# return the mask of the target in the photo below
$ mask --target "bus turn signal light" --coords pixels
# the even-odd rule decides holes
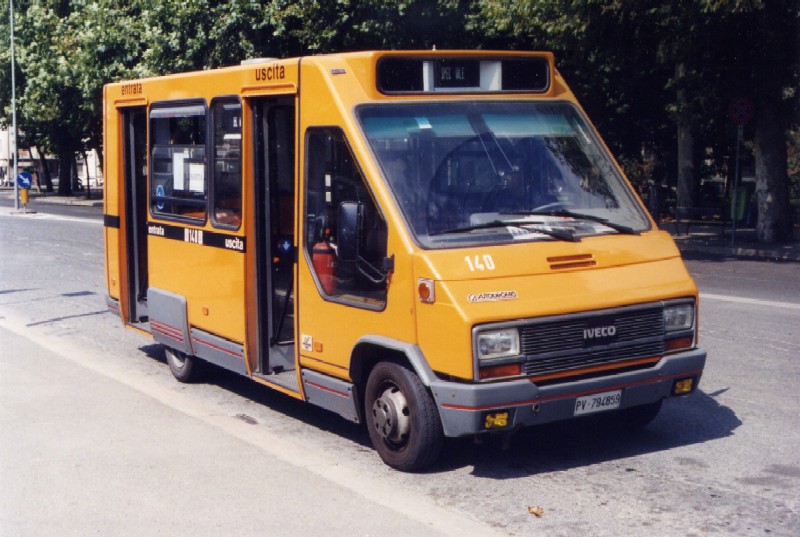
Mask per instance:
[[[690,349],[693,345],[693,338],[689,336],[690,337],[684,337],[673,339],[669,339],[665,340],[665,352],[672,352],[685,349]]]
[[[420,301],[424,303],[435,303],[435,285],[433,280],[422,278],[418,279],[418,296]]]
[[[507,411],[501,411],[499,412],[495,412],[489,413],[485,415],[484,424],[484,429],[491,429],[507,427],[508,426],[509,412]]]
[[[673,386],[673,395],[684,395],[692,392],[694,385],[694,380],[691,376],[690,378],[676,380]]]
[[[510,363],[512,364],[507,364],[484,367],[479,370],[479,378],[482,380],[493,378],[508,377],[518,376],[522,374],[521,364],[517,363]]]

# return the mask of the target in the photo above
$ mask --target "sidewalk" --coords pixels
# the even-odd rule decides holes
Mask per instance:
[[[85,191],[78,192],[70,196],[58,196],[55,192],[49,193],[44,192],[38,193],[32,188],[29,193],[29,201],[28,208],[35,210],[37,204],[44,203],[62,205],[77,205],[95,207],[103,207],[103,191],[101,187],[93,187],[90,191],[90,196],[87,200],[87,195]],[[14,201],[14,188],[3,187],[0,191],[0,198]]]
[[[683,254],[698,255],[719,258],[733,258],[775,261],[800,262],[800,229],[795,229],[794,241],[785,244],[769,245],[756,242],[756,230],[752,228],[737,229],[735,243],[731,245],[731,231],[729,226],[723,230],[720,226],[693,225],[689,234],[677,234],[673,222],[662,222],[660,228],[670,233]],[[102,189],[93,189],[91,191],[91,196],[88,200],[85,192],[66,197],[58,196],[54,193],[38,193],[31,190],[28,208],[35,211],[38,204],[78,205],[103,208]],[[13,189],[3,188],[0,192],[0,198],[13,200]]]

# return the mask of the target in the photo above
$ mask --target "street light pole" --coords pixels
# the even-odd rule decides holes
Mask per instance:
[[[13,171],[11,178],[14,184],[15,211],[19,211],[19,187],[17,183],[16,178],[18,171],[18,137],[16,115],[15,72],[14,26],[13,0],[9,0],[10,28],[11,75],[12,107],[12,128],[14,136],[14,142]]]

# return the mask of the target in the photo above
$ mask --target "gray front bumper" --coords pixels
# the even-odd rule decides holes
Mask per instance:
[[[656,366],[643,370],[590,379],[540,387],[525,379],[483,384],[460,384],[447,381],[433,381],[430,386],[439,410],[446,437],[454,437],[486,432],[484,425],[485,416],[489,411],[509,410],[509,423],[505,430],[574,418],[575,401],[577,397],[612,390],[622,390],[621,409],[654,402],[672,395],[672,387],[675,380],[690,377],[695,378],[694,389],[698,386],[705,364],[706,354],[701,348],[683,353],[664,357]]]

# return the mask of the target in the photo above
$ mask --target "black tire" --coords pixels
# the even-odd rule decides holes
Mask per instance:
[[[433,398],[416,374],[402,365],[392,362],[380,362],[371,371],[366,385],[364,401],[367,428],[374,448],[386,464],[401,471],[418,471],[431,465],[438,458],[443,442],[443,431],[439,415]]]
[[[620,426],[627,430],[634,431],[642,429],[651,423],[658,415],[662,406],[663,399],[652,403],[637,406],[621,410],[616,416]]]
[[[168,347],[165,348],[166,360],[173,375],[177,380],[183,383],[195,383],[202,380],[204,365],[201,360],[195,357],[187,355],[180,351]]]

